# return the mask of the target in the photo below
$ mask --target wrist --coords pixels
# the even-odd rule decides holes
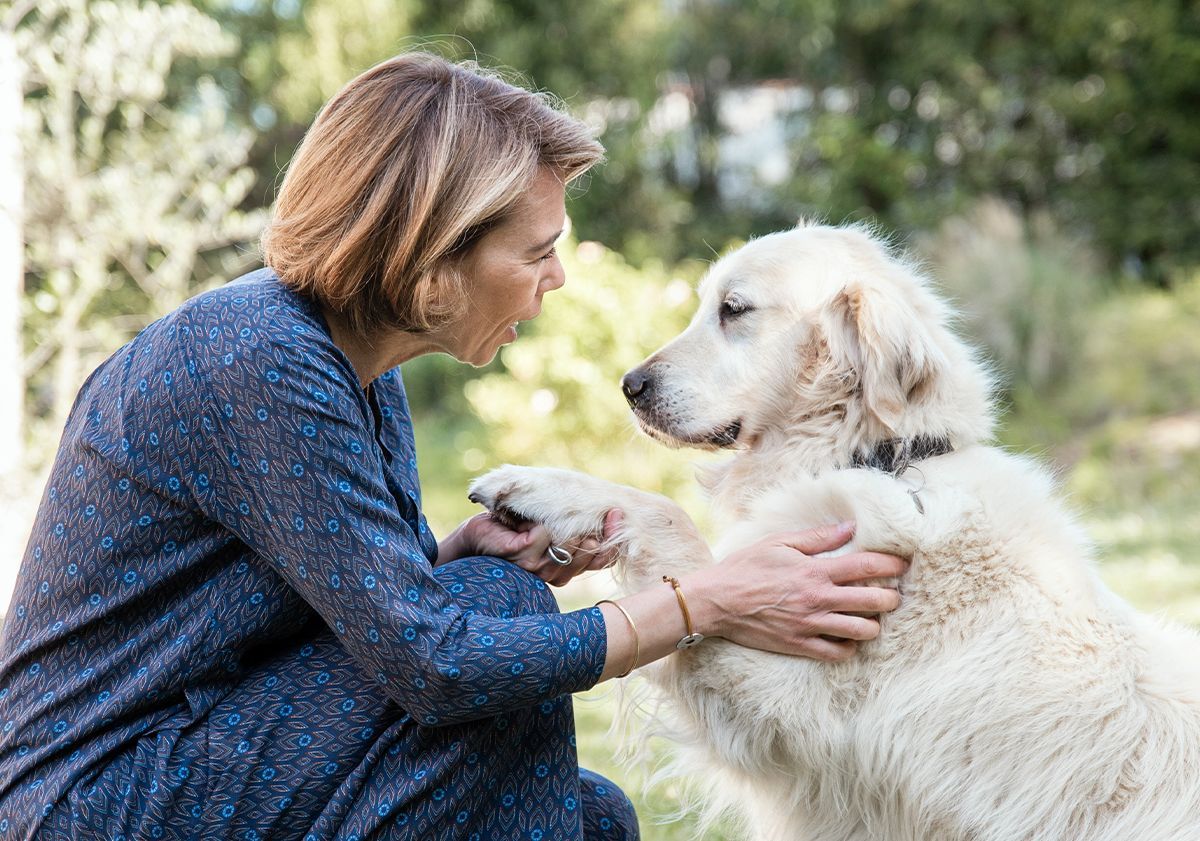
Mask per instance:
[[[720,597],[721,589],[714,580],[713,568],[690,573],[678,579],[688,605],[694,631],[706,637],[721,637],[726,636],[728,613],[724,608]]]
[[[449,562],[465,556],[470,553],[466,531],[467,525],[471,521],[467,520],[438,543],[438,552],[437,563],[441,564]]]

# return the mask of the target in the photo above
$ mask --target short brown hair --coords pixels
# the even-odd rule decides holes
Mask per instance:
[[[455,316],[464,304],[462,281],[452,269],[453,258],[464,253],[512,210],[539,169],[547,166],[568,183],[602,159],[603,150],[586,125],[566,114],[553,98],[512,85],[472,62],[453,63],[430,53],[414,51],[391,58],[353,79],[322,108],[290,164],[261,242],[265,264],[274,269],[284,283],[342,315],[353,329],[364,331],[383,326],[424,332]]]

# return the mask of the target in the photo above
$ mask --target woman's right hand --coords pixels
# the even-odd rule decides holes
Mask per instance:
[[[901,599],[896,589],[873,586],[852,586],[855,582],[899,576],[907,570],[908,562],[896,556],[872,552],[858,552],[837,557],[815,558],[810,556],[842,547],[853,537],[853,524],[845,523],[805,531],[776,534],[738,551],[712,567],[687,575],[681,582],[690,602],[703,601],[700,632],[726,638],[743,646],[828,661],[842,660],[854,655],[858,642],[875,638],[879,632],[878,614],[896,609]]]

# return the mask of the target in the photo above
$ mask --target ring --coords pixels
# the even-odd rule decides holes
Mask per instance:
[[[556,545],[550,545],[547,552],[551,559],[559,565],[566,566],[572,564],[572,556],[564,549]]]

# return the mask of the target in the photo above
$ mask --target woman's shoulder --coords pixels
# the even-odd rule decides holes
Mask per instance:
[[[186,302],[171,315],[183,325],[205,329],[215,337],[224,335],[245,341],[308,334],[329,339],[319,312],[311,302],[286,286],[270,268],[262,268],[243,275],[223,285],[197,295]]]
[[[89,417],[123,418],[133,423],[137,417],[161,418],[173,407],[192,416],[218,397],[221,404],[290,389],[318,399],[352,398],[356,379],[349,361],[333,342],[318,310],[282,283],[270,269],[261,269],[192,298],[148,327],[106,361],[82,387],[78,404]]]
[[[211,376],[226,369],[266,368],[319,368],[338,380],[353,376],[348,361],[334,343],[319,311],[313,303],[286,286],[270,268],[264,268],[244,275],[222,286],[194,297],[169,316],[171,334],[187,351],[194,367]]]

